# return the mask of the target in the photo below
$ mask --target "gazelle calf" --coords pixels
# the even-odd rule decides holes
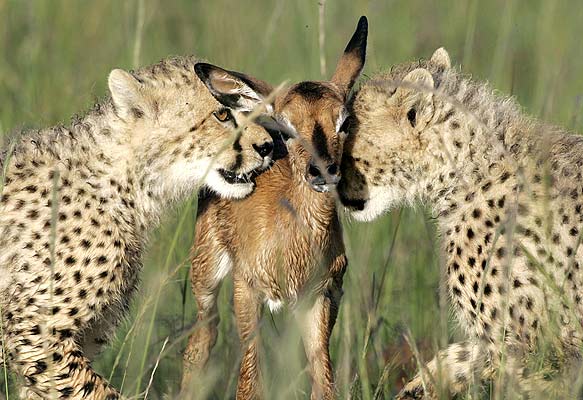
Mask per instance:
[[[234,279],[234,305],[240,339],[243,349],[237,393],[237,400],[261,397],[258,358],[258,328],[264,303],[274,312],[286,304],[297,314],[313,381],[312,398],[333,398],[335,393],[333,372],[329,352],[329,340],[338,312],[343,276],[347,265],[341,227],[336,213],[334,191],[339,178],[339,166],[346,134],[342,128],[347,114],[345,106],[351,89],[364,66],[368,26],[366,18],[361,17],[356,30],[340,59],[332,79],[326,82],[305,81],[292,86],[276,97],[273,110],[279,121],[294,131],[293,139],[275,141],[275,153],[280,155],[269,170],[257,177],[255,192],[242,201],[224,201],[217,197],[209,197],[200,204],[191,271],[192,286],[198,306],[198,326],[190,338],[184,357],[183,389],[187,388],[194,371],[203,368],[216,341],[218,320],[216,300],[221,281],[231,271]],[[297,307],[299,300],[308,307]]]

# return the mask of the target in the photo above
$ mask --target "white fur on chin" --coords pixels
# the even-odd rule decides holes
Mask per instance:
[[[370,197],[366,202],[363,210],[351,210],[350,215],[358,221],[365,222],[369,222],[389,211],[402,201],[402,196],[389,188],[383,187],[373,187],[370,191]]]
[[[206,176],[205,181],[205,185],[210,189],[214,191],[222,197],[234,199],[241,199],[251,194],[254,188],[254,183],[246,183],[228,184],[216,169],[212,169]]]

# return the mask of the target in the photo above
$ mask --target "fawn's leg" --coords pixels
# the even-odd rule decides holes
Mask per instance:
[[[259,322],[261,314],[261,304],[256,294],[243,279],[235,276],[234,283],[234,305],[238,331],[242,348],[242,356],[236,396],[236,400],[245,400],[261,398],[261,389],[258,348],[259,344]]]
[[[311,399],[332,399],[336,397],[334,378],[334,374],[329,352],[329,343],[331,334],[336,321],[342,294],[342,282],[347,263],[346,258],[343,254],[334,260],[331,270],[333,276],[327,287],[321,295],[317,296],[309,309],[299,311],[298,319],[301,326],[303,340],[313,382]]]
[[[212,252],[206,251],[201,245],[200,250],[193,258],[192,265],[190,272],[192,289],[198,306],[197,321],[194,332],[190,336],[184,355],[184,367],[182,381],[182,390],[186,389],[199,372],[206,366],[212,349],[216,343],[218,332],[219,317],[217,305],[217,297],[223,277],[232,269],[232,262],[226,251],[216,249]]]

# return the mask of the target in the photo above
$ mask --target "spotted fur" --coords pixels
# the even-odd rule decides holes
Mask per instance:
[[[23,398],[118,399],[120,394],[91,368],[90,358],[108,338],[125,311],[138,283],[142,255],[148,235],[168,208],[193,193],[202,185],[224,196],[241,197],[252,191],[252,183],[230,185],[221,175],[222,170],[236,174],[250,172],[269,164],[270,154],[259,154],[257,148],[273,142],[263,127],[250,122],[235,108],[228,109],[231,120],[220,122],[215,115],[225,107],[215,100],[196,74],[194,58],[172,58],[133,73],[117,70],[111,72],[108,84],[113,97],[101,103],[83,117],[75,118],[70,125],[22,133],[2,162],[6,168],[0,200],[0,301],[3,329],[2,341],[7,353],[9,367],[20,379]],[[237,146],[225,146],[232,142],[234,123],[246,124]],[[239,86],[251,89],[226,71],[216,70]]]
[[[524,394],[549,390],[556,372],[570,373],[566,366],[579,359],[582,342],[583,249],[580,245],[583,216],[583,138],[526,116],[512,98],[497,95],[487,84],[479,83],[451,68],[448,53],[440,48],[430,60],[401,65],[368,81],[356,96],[351,132],[346,144],[342,180],[339,187],[341,197],[357,219],[370,220],[392,207],[422,202],[428,205],[436,218],[445,256],[444,280],[454,313],[469,338],[467,342],[453,344],[439,353],[403,391],[399,398],[420,398],[425,394],[435,396],[442,392],[463,393],[472,382],[478,383],[498,376],[497,382],[516,382],[515,388]],[[536,368],[525,368],[532,355],[540,357]]]

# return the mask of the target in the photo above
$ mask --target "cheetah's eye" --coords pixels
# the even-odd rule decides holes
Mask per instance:
[[[228,109],[224,108],[214,112],[213,115],[221,122],[226,122],[232,119],[232,115]]]
[[[410,123],[412,127],[415,127],[416,121],[416,110],[413,108],[412,108],[408,111],[407,116],[407,118]]]

